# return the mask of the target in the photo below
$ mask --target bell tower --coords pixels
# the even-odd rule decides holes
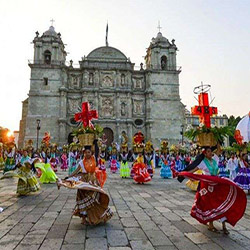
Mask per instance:
[[[148,129],[148,133],[153,142],[157,145],[160,145],[160,141],[167,138],[172,143],[178,143],[181,138],[180,134],[181,126],[184,121],[184,106],[181,102],[179,91],[179,75],[182,69],[176,65],[176,55],[177,49],[174,38],[171,42],[159,31],[156,37],[152,39],[147,51],[145,59],[148,83],[147,86],[150,94],[147,107],[147,118],[150,124]]]
[[[27,100],[27,109],[26,122],[24,130],[24,141],[29,139],[36,140],[37,131],[36,124],[36,120],[41,120],[41,128],[39,142],[39,144],[45,131],[49,131],[51,133],[53,141],[60,142],[60,134],[64,134],[64,127],[60,125],[58,117],[65,117],[66,103],[66,98],[64,94],[61,90],[67,80],[67,75],[65,71],[66,52],[64,44],[61,38],[61,34],[56,32],[52,24],[47,31],[45,31],[40,37],[38,31],[33,41],[34,47],[34,55],[33,60],[29,61],[29,66],[31,70],[30,77],[30,89],[28,94],[29,96]]]
[[[61,39],[61,35],[60,33],[56,33],[54,27],[50,26],[49,30],[45,31],[41,37],[39,37],[39,32],[36,32],[36,36],[33,41],[34,45],[34,64],[59,65],[61,65],[65,63],[66,58],[66,54],[64,45]]]

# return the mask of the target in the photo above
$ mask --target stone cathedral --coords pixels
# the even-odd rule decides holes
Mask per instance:
[[[37,32],[33,41],[34,47],[34,59],[28,63],[31,70],[30,83],[30,88],[27,99],[22,102],[22,117],[20,123],[19,148],[23,146],[25,141],[29,139],[36,141],[37,133],[37,119],[41,119],[41,129],[39,133],[39,143],[46,131],[50,131],[52,141],[62,145],[66,144],[72,140],[71,130],[79,125],[74,120],[74,114],[80,111],[82,102],[88,101],[93,109],[98,110],[99,119],[93,122],[98,123],[103,127],[109,143],[113,141],[120,143],[120,134],[125,131],[131,142],[133,135],[140,130],[147,140],[152,140],[155,146],[159,146],[162,139],[167,139],[172,143],[178,143],[181,138],[180,132],[184,119],[184,106],[180,100],[179,89],[179,75],[182,69],[176,65],[176,56],[177,48],[173,39],[170,43],[160,32],[152,40],[146,52],[145,64],[141,63],[140,67],[135,70],[135,64],[119,50],[107,44],[91,51],[88,55],[81,58],[78,67],[74,67],[73,62],[66,63],[67,54],[60,34],[52,26],[41,35]]]

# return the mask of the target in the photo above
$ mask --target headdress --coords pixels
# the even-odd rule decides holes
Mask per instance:
[[[145,152],[148,153],[152,153],[153,151],[153,145],[151,141],[148,141],[145,146]]]
[[[161,153],[167,153],[168,151],[168,144],[167,140],[163,140],[162,142],[161,140]]]
[[[138,153],[142,153],[144,149],[144,136],[140,131],[134,135],[133,140],[133,148],[134,152]]]

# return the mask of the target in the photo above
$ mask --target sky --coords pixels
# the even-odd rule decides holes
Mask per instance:
[[[181,99],[188,109],[197,104],[193,92],[194,87],[200,85],[201,81],[212,86],[211,93],[214,100],[212,105],[218,107],[219,114],[242,116],[250,112],[250,0],[244,0],[153,0],[32,0],[0,0],[0,30],[1,34],[0,43],[1,52],[0,69],[0,126],[6,127],[12,130],[18,130],[21,117],[22,101],[27,98],[29,89],[30,69],[28,65],[28,60],[33,58],[33,46],[32,41],[35,36],[35,32],[39,31],[40,35],[49,28],[51,19],[55,20],[54,25],[56,32],[60,32],[68,54],[67,61],[73,60],[77,64],[82,57],[98,47],[105,45],[105,33],[107,20],[109,27],[109,45],[118,48],[138,66],[141,63],[152,38],[156,36],[158,31],[157,27],[160,20],[162,34],[170,40],[174,39],[178,49],[177,64],[183,68],[180,77],[180,93]]]

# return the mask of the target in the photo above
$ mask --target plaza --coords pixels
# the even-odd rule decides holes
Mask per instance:
[[[250,219],[249,198],[244,217],[239,221],[235,227],[228,226],[231,235],[226,236],[222,233],[215,233],[208,231],[206,226],[201,224],[190,216],[190,210],[194,200],[195,193],[186,188],[185,181],[181,184],[175,179],[160,179],[159,174],[159,169],[156,169],[156,173],[151,182],[143,185],[136,184],[132,179],[121,179],[119,174],[110,174],[108,168],[108,178],[104,188],[110,196],[110,205],[115,215],[105,224],[101,224],[95,227],[82,225],[80,218],[72,216],[72,211],[75,205],[75,191],[64,188],[58,190],[56,184],[43,184],[39,192],[23,197],[17,197],[16,192],[17,179],[12,178],[1,180],[0,185],[0,203],[4,210],[0,215],[0,250],[20,249],[65,250],[83,249],[90,250],[96,249],[123,250],[144,250],[203,249],[249,249],[250,241]],[[66,176],[65,172],[59,172],[57,176],[62,177]],[[221,224],[217,221],[214,225],[221,230]]]

